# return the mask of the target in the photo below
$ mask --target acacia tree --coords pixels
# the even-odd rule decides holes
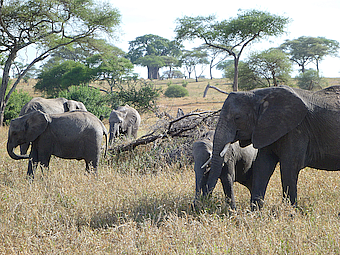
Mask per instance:
[[[232,18],[228,20],[216,21],[215,16],[201,17],[203,16],[191,17],[186,16],[177,20],[178,25],[175,29],[176,35],[176,39],[180,41],[185,40],[190,40],[199,39],[203,40],[206,45],[226,51],[231,56],[234,58],[234,66],[235,70],[233,86],[234,91],[238,91],[238,64],[241,56],[246,46],[253,42],[258,41],[263,38],[270,36],[276,36],[282,34],[286,25],[288,24],[289,20],[288,18],[270,14],[271,13],[255,10],[251,10],[247,11],[241,11],[236,18]]]
[[[184,53],[181,58],[181,65],[187,70],[188,74],[188,78],[190,79],[191,73],[194,72],[195,76],[196,82],[198,82],[198,77],[201,76],[204,71],[205,64],[206,65],[210,63],[207,59],[208,55],[206,51],[203,51],[198,48],[194,48],[192,51],[188,50],[184,51]],[[200,73],[198,70],[198,66],[202,66],[201,67]]]
[[[49,1],[31,0],[0,0],[0,52],[5,56],[5,60],[0,91],[0,125],[3,125],[4,110],[11,95],[19,82],[33,65],[47,58],[53,51],[62,46],[77,42],[82,43],[85,39],[97,36],[102,32],[112,35],[114,31],[114,27],[118,26],[120,22],[120,16],[119,12],[107,3],[95,3],[90,0],[53,0]],[[22,50],[33,46],[37,51],[37,55],[24,69],[20,70],[17,78],[6,95],[6,91],[9,85],[9,74],[15,60]]]
[[[247,62],[249,69],[253,71],[256,75],[266,80],[269,87],[273,84],[273,86],[278,86],[278,82],[288,82],[289,74],[292,70],[291,65],[292,65],[287,55],[279,49],[274,48],[270,48],[270,49],[263,51],[259,53],[256,52],[251,54]]]
[[[130,41],[129,46],[128,57],[134,65],[135,64],[148,67],[148,79],[159,79],[159,69],[162,67],[167,65],[165,61],[165,57],[174,57],[176,58],[181,55],[181,50],[182,46],[176,41],[171,41],[162,37],[156,35],[148,34],[143,36],[137,37],[134,41]]]
[[[213,79],[212,70],[213,68],[218,66],[221,63],[226,60],[229,56],[229,54],[225,51],[218,48],[210,47],[207,45],[203,45],[195,49],[200,50],[206,52],[207,56],[207,60],[209,61],[209,67],[210,79]]]
[[[298,65],[301,69],[302,73],[304,73],[307,64],[314,62],[318,72],[319,70],[319,63],[325,56],[330,55],[336,56],[340,47],[339,42],[321,37],[310,37],[302,36],[298,38],[291,40],[287,40],[279,47],[285,52],[290,55],[290,59]]]

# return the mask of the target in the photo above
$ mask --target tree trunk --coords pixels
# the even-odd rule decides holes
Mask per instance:
[[[235,92],[239,91],[238,90],[238,72],[239,74],[238,68],[239,58],[235,56],[234,59],[234,67],[235,71],[234,75],[233,90]]]
[[[160,75],[159,77],[159,67],[149,67],[148,65],[147,69],[148,67],[148,79],[152,80],[153,79],[159,79]]]
[[[7,103],[5,99],[6,95],[6,91],[9,83],[9,74],[11,66],[16,55],[16,51],[12,50],[10,54],[7,59],[4,67],[3,72],[2,80],[0,90],[0,127],[4,126],[3,125],[4,118],[4,114],[5,108]]]

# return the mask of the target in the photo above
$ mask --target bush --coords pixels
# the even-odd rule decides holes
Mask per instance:
[[[296,77],[297,81],[297,84],[299,88],[309,90],[317,90],[322,89],[322,88],[327,86],[327,81],[320,77],[318,72],[317,71],[312,69],[309,69],[304,72],[305,73],[301,73]]]
[[[4,116],[4,122],[5,124],[9,124],[11,120],[12,119],[18,117],[21,110],[24,105],[29,102],[32,98],[27,92],[24,92],[21,90],[18,92],[16,89],[11,95],[5,109]]]
[[[187,89],[182,86],[178,85],[170,85],[166,90],[164,94],[167,97],[173,98],[176,97],[182,97],[189,96],[189,93]]]
[[[102,94],[99,89],[94,88],[86,86],[72,86],[67,90],[59,92],[58,97],[63,97],[68,99],[73,100],[79,101],[83,103],[89,112],[93,113],[95,115],[99,118],[108,118],[111,112],[111,108],[108,105],[110,101],[110,97],[106,94]]]
[[[153,83],[144,82],[140,84],[135,83],[133,84],[128,84],[127,88],[121,87],[116,91],[112,94],[112,105],[115,109],[116,104],[123,105],[128,104],[133,107],[140,111],[147,111],[152,109],[156,107],[156,100],[159,96],[161,89],[156,89]]]
[[[188,81],[187,80],[183,80],[182,82],[182,86],[185,87],[187,87],[188,83]]]

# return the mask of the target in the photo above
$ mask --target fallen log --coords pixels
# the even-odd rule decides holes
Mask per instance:
[[[127,151],[131,151],[135,149],[138,145],[144,145],[155,141],[159,139],[162,139],[170,137],[179,137],[185,132],[191,131],[204,123],[208,118],[215,117],[221,110],[215,111],[208,111],[196,113],[190,113],[180,117],[172,121],[170,121],[167,127],[164,131],[159,134],[155,134],[160,130],[156,130],[140,138],[127,144],[119,145],[115,147],[108,150],[110,153],[114,154]],[[185,124],[178,128],[172,128],[177,123],[187,119],[194,116],[201,118],[200,120],[191,125],[190,120],[188,124],[184,123]]]

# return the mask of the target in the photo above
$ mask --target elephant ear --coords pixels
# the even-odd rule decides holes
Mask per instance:
[[[35,140],[44,132],[48,125],[51,121],[50,117],[46,114],[40,111],[36,111],[26,115],[25,128],[27,141],[33,141]]]
[[[64,106],[64,112],[73,111],[71,110],[76,110],[76,106],[74,101],[70,100],[68,100],[63,104]]]
[[[260,149],[273,143],[299,125],[305,117],[308,110],[307,106],[301,97],[291,88],[283,86],[284,87],[278,87],[262,90],[262,92],[266,92],[260,96],[257,123],[255,126],[252,136],[252,142],[255,148]],[[257,91],[261,93],[261,89]]]

